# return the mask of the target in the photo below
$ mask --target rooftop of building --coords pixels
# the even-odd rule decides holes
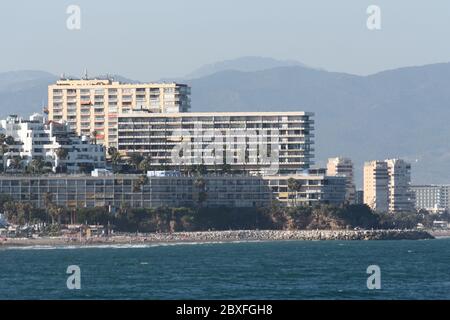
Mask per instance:
[[[101,85],[102,86],[110,86],[115,87],[113,86],[132,87],[146,86],[165,87],[170,87],[177,86],[186,87],[189,85],[175,82],[148,82],[144,83],[140,82],[132,83],[128,83],[115,80],[112,78],[105,79],[99,78],[86,79],[66,78],[62,78],[54,84],[49,85],[49,87],[60,86],[93,86],[93,87]]]
[[[213,173],[201,175],[192,175],[178,172],[174,175],[172,170],[169,175],[161,174],[157,174],[155,175],[153,171],[149,171],[146,175],[150,178],[190,178],[233,179],[239,178],[246,179],[290,179],[288,178],[301,179],[309,178],[314,179],[328,177],[332,179],[336,178],[338,179],[344,177],[328,176],[323,173],[309,173],[305,171],[304,173],[278,174],[266,175],[267,176],[244,174],[215,174]],[[90,174],[12,174],[4,173],[0,174],[0,180],[4,179],[21,180],[25,178],[32,179],[89,179],[134,179],[142,176],[145,174],[114,174],[110,172],[107,174],[101,174],[95,175],[94,172]],[[157,171],[160,173],[165,171]]]
[[[411,187],[414,188],[423,188],[440,187],[450,187],[450,184],[415,184],[417,185],[412,184]]]
[[[218,116],[314,116],[314,112],[296,111],[244,111],[222,112],[195,112],[173,113],[153,113],[139,110],[132,113],[122,113],[117,116],[125,118],[137,118],[141,117],[158,118],[163,118],[167,117],[176,118],[185,117]]]

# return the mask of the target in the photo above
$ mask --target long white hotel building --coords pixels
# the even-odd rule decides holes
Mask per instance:
[[[148,156],[156,167],[163,165],[177,169],[183,165],[197,165],[204,164],[210,169],[214,169],[226,163],[230,165],[232,169],[260,173],[262,169],[277,169],[268,174],[281,173],[294,173],[300,170],[308,169],[313,163],[313,127],[312,113],[304,112],[229,112],[197,113],[197,112],[162,114],[143,112],[119,115],[118,120],[118,150],[124,154],[138,153]],[[180,150],[179,156],[174,156],[173,150]]]
[[[60,122],[65,121],[80,135],[90,136],[94,135],[97,142],[107,147],[113,146],[117,148],[117,119],[119,112],[124,114],[131,113],[135,109],[142,109],[154,113],[170,113],[187,112],[190,107],[190,89],[186,84],[170,83],[122,83],[108,79],[83,79],[79,80],[63,79],[48,87],[48,103],[47,110],[49,119]]]
[[[303,174],[268,176],[238,175],[205,175],[200,178],[205,184],[201,190],[196,184],[198,177],[177,174],[173,175],[154,175],[149,172],[144,183],[140,182],[142,175],[95,175],[0,175],[0,193],[8,196],[15,201],[27,202],[38,208],[44,208],[46,195],[50,193],[55,204],[69,208],[98,207],[109,206],[113,208],[119,208],[124,205],[133,208],[148,208],[164,206],[192,206],[198,204],[200,191],[206,193],[205,201],[202,205],[206,207],[266,207],[276,201],[284,205],[292,205],[294,201],[299,204],[311,205],[321,203],[339,205],[344,202],[345,194],[345,177],[329,177],[322,174]],[[288,178],[293,178],[301,182],[301,189],[294,192],[288,190]]]

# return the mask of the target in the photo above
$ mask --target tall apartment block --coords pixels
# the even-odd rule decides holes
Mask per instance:
[[[162,165],[178,169],[184,165],[197,165],[204,164],[211,170],[220,168],[224,163],[229,164],[232,169],[260,173],[260,170],[275,165],[278,173],[294,173],[299,170],[308,169],[313,162],[313,126],[312,113],[302,112],[244,112],[180,113],[162,114],[143,112],[118,115],[118,150],[123,154],[139,153],[148,157],[156,168]],[[174,149],[180,149],[180,154],[174,157]]]
[[[388,212],[388,187],[389,179],[387,165],[386,161],[371,161],[364,164],[364,203],[368,205],[372,209],[376,211],[383,212]]]
[[[117,148],[117,119],[119,113],[126,114],[130,113],[137,109],[155,113],[170,113],[187,112],[190,107],[190,89],[186,84],[170,83],[121,83],[117,81],[96,79],[83,79],[79,80],[63,79],[48,87],[48,105],[47,110],[49,120],[60,121],[67,121],[71,128],[75,130],[79,135],[94,136],[97,142],[107,147],[113,146]]]
[[[332,158],[328,159],[327,168],[327,175],[332,176],[342,176],[346,177],[346,202],[353,204],[355,203],[355,196],[356,190],[354,182],[353,164],[351,160],[347,158],[339,157],[335,157],[337,158]]]
[[[410,185],[411,176],[410,178],[411,165],[400,159],[390,159],[383,161],[374,161],[366,162],[364,166],[364,203],[376,211],[383,212],[394,212],[409,211],[413,209],[412,195]]]
[[[412,211],[414,208],[413,199],[413,195],[411,189],[411,165],[403,160],[399,159],[390,159],[386,161],[388,167],[389,183],[389,211],[391,212]]]

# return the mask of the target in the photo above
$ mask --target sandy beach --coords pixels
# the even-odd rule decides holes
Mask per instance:
[[[450,230],[433,230],[428,232],[436,238],[449,238],[450,236]]]

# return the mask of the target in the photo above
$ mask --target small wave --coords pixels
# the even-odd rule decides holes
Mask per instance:
[[[58,249],[58,246],[46,245],[33,245],[31,246],[8,246],[1,248],[0,249],[7,250],[53,250]]]
[[[191,245],[204,245],[217,244],[234,243],[263,242],[258,240],[246,241],[239,240],[235,241],[199,241],[195,242],[191,241],[189,242],[185,241],[175,242],[158,242],[142,244],[107,244],[77,245],[42,245],[20,246],[13,246],[1,248],[0,249],[9,250],[63,250],[86,249],[139,249],[143,248],[166,247],[170,246]]]

